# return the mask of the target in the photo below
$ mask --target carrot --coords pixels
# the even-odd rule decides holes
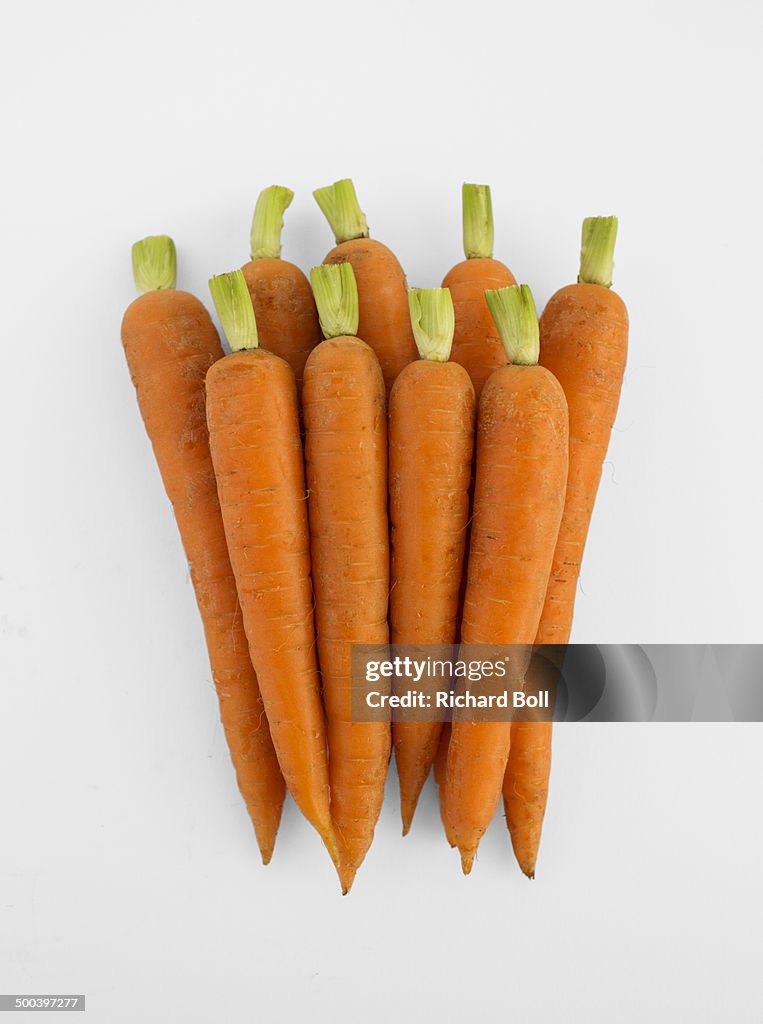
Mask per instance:
[[[294,373],[285,361],[259,347],[254,312],[242,271],[213,278],[209,286],[233,353],[213,364],[207,373],[207,416],[212,454],[224,526],[252,660],[257,671],[277,756],[288,788],[299,808],[319,833],[336,864],[338,855],[330,816],[325,724],[320,698],[313,615],[305,483]]]
[[[261,347],[285,360],[292,367],[300,393],[305,362],[310,352],[321,339],[316,307],[307,277],[297,266],[281,258],[281,236],[284,213],[293,199],[293,192],[285,187],[275,185],[262,190],[256,203],[251,230],[251,260],[242,267],[254,308]]]
[[[468,519],[475,410],[474,390],[465,368],[448,360],[454,327],[453,303],[447,289],[410,290],[409,295],[413,331],[421,358],[405,367],[395,381],[389,403],[389,471],[392,560],[392,587],[390,597],[390,623],[392,644],[453,644],[456,639],[458,605]],[[392,732],[400,785],[403,834],[407,835],[421,791],[436,756],[442,722],[395,721]]]
[[[530,290],[523,284],[485,293],[511,364],[494,371],[483,390],[479,406],[477,436],[477,461],[474,509],[462,627],[462,643],[532,645],[538,628],[564,502],[568,456],[567,406],[561,386],[548,370],[538,365],[538,324]],[[480,839],[492,817],[500,794],[510,748],[511,723],[496,721],[472,722],[460,718],[453,721],[446,771],[445,818],[448,837],[460,850],[464,874],[469,874]]]
[[[559,379],[568,400],[570,434],[569,479],[564,510],[537,639],[538,644],[566,645],[571,633],[575,595],[586,540],[612,427],[618,406],[627,353],[628,319],[625,304],[611,288],[617,218],[587,218],[583,223],[579,282],[560,289],[549,301],[540,320],[541,363]],[[551,724],[518,722],[512,735],[512,749],[504,784],[504,808],[515,854],[523,873],[533,878],[547,799],[551,754]]]
[[[441,789],[444,785],[446,772],[447,758],[447,753],[450,739],[451,727],[450,722],[445,722],[439,736],[438,745],[433,766],[433,771],[436,785]]]
[[[446,800],[446,791],[445,784],[446,776],[447,758],[451,732],[451,722],[445,722],[440,733],[438,745],[433,765],[433,773],[438,792],[438,802],[441,819],[451,846],[455,845],[450,840],[445,812]]]
[[[328,253],[323,262],[329,264],[349,262],[353,266],[359,297],[358,334],[375,352],[379,360],[388,392],[401,370],[416,358],[417,354],[409,317],[405,274],[394,254],[383,244],[370,238],[366,217],[360,209],[352,181],[346,179],[317,190],[313,194],[335,235],[337,245]]]
[[[258,682],[250,659],[224,533],[209,447],[204,407],[204,385],[207,369],[224,355],[215,329],[204,306],[192,295],[175,289],[175,249],[171,238],[160,236],[144,239],[133,246],[133,266],[137,287],[144,293],[127,308],[122,325],[122,341],[141,412],[180,533],[204,627],[214,682],[219,697],[221,718],[240,790],[251,818],[265,865],[271,857],[280,820],[285,790],[265,716]]]
[[[340,876],[343,892],[347,893],[370,846],[382,803],[390,751],[390,723],[353,722],[351,664],[352,644],[388,644],[389,555],[387,509],[387,444],[384,385],[379,363],[371,348],[357,337],[358,297],[351,265],[313,268],[311,275],[325,340],[310,354],[305,369],[303,396],[309,514],[318,647],[327,717],[332,816],[340,848]]]
[[[493,217],[490,188],[486,185],[464,184],[462,192],[464,248],[466,259],[453,267],[443,281],[443,287],[450,288],[455,309],[455,330],[451,358],[466,368],[473,382],[478,400],[483,387],[493,370],[502,367],[506,361],[505,351],[485,301],[485,290],[497,289],[515,284],[515,279],[508,267],[493,258]]]

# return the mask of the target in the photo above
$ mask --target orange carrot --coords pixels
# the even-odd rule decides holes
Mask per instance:
[[[281,258],[281,236],[284,213],[293,199],[293,192],[281,186],[270,186],[261,192],[255,208],[251,231],[251,259],[242,269],[254,307],[260,346],[285,360],[292,367],[300,393],[305,362],[310,352],[321,339],[316,307],[307,277],[297,266]]]
[[[568,456],[567,406],[561,386],[548,370],[537,365],[538,323],[529,288],[514,286],[487,293],[487,300],[499,330],[510,364],[495,371],[483,389],[478,412],[476,486],[462,629],[462,643],[532,645],[538,627],[564,503]],[[460,718],[453,721],[446,771],[445,816],[448,837],[460,850],[464,873],[470,872],[476,850],[498,802],[510,748],[511,723],[496,721],[470,721]]]
[[[211,279],[210,288],[233,353],[213,364],[207,373],[207,416],[212,454],[224,526],[252,660],[257,671],[276,753],[288,788],[300,809],[319,833],[336,864],[339,859],[330,815],[325,730],[316,657],[305,484],[294,373],[285,361],[259,347],[253,310],[243,273],[239,271]]]
[[[585,219],[583,226],[579,282],[561,289],[550,300],[540,320],[541,363],[560,381],[568,400],[570,433],[569,478],[565,506],[537,638],[539,644],[565,645],[570,638],[577,581],[603,464],[617,410],[627,354],[628,318],[624,303],[611,287],[617,219],[611,217]],[[523,872],[532,878],[534,874],[548,792],[551,751],[551,724],[525,722],[514,725],[512,748],[504,784],[504,808],[515,854]]]
[[[351,664],[352,644],[388,644],[389,555],[387,509],[387,445],[384,385],[379,363],[371,348],[357,337],[358,299],[351,265],[315,267],[311,274],[325,340],[310,354],[305,369],[303,395],[309,515],[318,648],[327,717],[332,816],[340,848],[340,878],[346,894],[370,846],[382,803],[390,752],[390,722],[353,722]]]
[[[265,716],[259,686],[250,658],[228,554],[209,447],[204,405],[205,378],[208,368],[223,357],[217,332],[202,304],[193,295],[175,289],[175,248],[170,238],[161,235],[134,244],[133,263],[137,287],[144,293],[129,306],[122,322],[122,340],[141,412],[179,529],[204,627],[213,677],[220,703],[220,712],[238,783],[252,820],[264,863],[270,861],[280,820],[285,790]]]
[[[448,289],[412,290],[408,293],[413,331],[421,358],[403,369],[392,388],[389,406],[389,472],[392,557],[392,586],[390,598],[390,625],[393,644],[453,644],[456,639],[457,616],[468,517],[475,410],[474,390],[465,368],[448,360],[453,334],[453,304]],[[393,738],[400,785],[403,835],[408,833],[419,796],[436,756],[442,722],[394,721]]]
[[[376,352],[388,392],[401,370],[416,358],[416,349],[409,317],[405,274],[394,254],[380,242],[370,239],[366,217],[360,209],[352,181],[347,179],[317,190],[313,194],[335,235],[337,244],[323,260],[327,265],[348,262],[353,266],[359,297],[358,335]]]
[[[446,797],[446,790],[445,786],[446,778],[447,758],[451,732],[451,722],[445,722],[440,733],[438,745],[433,766],[433,772],[438,794],[438,802],[441,820],[451,848],[454,844],[448,834],[448,827],[445,815]]]
[[[438,745],[433,766],[433,771],[436,785],[441,789],[444,785],[446,772],[447,758],[447,753],[450,740],[451,726],[449,722],[443,723],[443,725],[439,738]]]
[[[455,311],[455,330],[451,358],[466,368],[474,384],[477,400],[491,372],[505,364],[506,354],[485,300],[485,290],[497,289],[515,284],[515,279],[508,267],[493,258],[493,219],[490,187],[485,185],[464,184],[462,194],[464,251],[467,258],[452,268],[443,280],[443,286],[451,290]]]

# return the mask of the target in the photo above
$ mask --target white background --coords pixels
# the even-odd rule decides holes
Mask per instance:
[[[759,726],[568,726],[557,729],[552,793],[536,883],[520,876],[498,817],[467,880],[442,837],[430,788],[408,839],[400,839],[395,777],[373,847],[351,896],[343,899],[317,838],[288,804],[273,863],[263,870],[229,766],[186,565],[140,420],[119,342],[120,315],[133,297],[130,243],[149,233],[170,232],[179,247],[179,283],[208,301],[206,278],[245,261],[252,204],[260,188],[278,181],[298,193],[287,215],[284,255],[305,267],[320,261],[332,239],[309,192],[342,176],[353,176],[373,233],[397,251],[413,285],[433,286],[460,256],[460,183],[493,184],[497,255],[534,288],[539,305],[576,274],[580,220],[589,213],[620,215],[615,284],[630,306],[632,329],[628,371],[581,582],[575,639],[588,642],[756,642],[761,638],[760,325],[760,5],[756,2],[448,2],[332,3],[46,2],[6,10],[0,47],[4,150],[0,274],[3,284],[0,551],[0,992],[87,992],[89,1019],[100,1021],[582,1021],[760,1020],[763,1009],[760,951],[763,738]]]

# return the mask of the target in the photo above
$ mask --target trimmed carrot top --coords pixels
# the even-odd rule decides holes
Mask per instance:
[[[493,257],[494,229],[490,185],[464,184],[462,191],[463,242],[466,259],[483,258],[489,259]]]
[[[486,300],[498,330],[510,364],[532,366],[537,364],[539,355],[539,329],[536,309],[530,287],[522,284],[484,292]]]
[[[311,269],[310,276],[323,334],[328,339],[345,336],[356,336],[358,328],[359,308],[357,284],[351,263],[321,265]]]
[[[132,261],[134,278],[137,289],[143,293],[159,290],[174,290],[176,286],[176,275],[177,265],[175,244],[168,235],[148,236],[132,245]]]
[[[352,179],[342,179],[329,186],[314,190],[313,195],[335,236],[337,244],[353,239],[370,237],[366,217],[360,208]]]
[[[420,358],[438,362],[447,362],[449,358],[453,339],[455,322],[453,302],[449,289],[445,288],[413,289],[408,290],[408,300],[414,337]]]
[[[213,277],[209,282],[209,288],[225,334],[233,352],[259,348],[259,343],[254,310],[246,281],[240,269],[232,272]]]
[[[582,238],[578,283],[598,284],[608,288],[611,287],[614,262],[613,257],[618,225],[617,217],[592,217],[583,219]]]
[[[291,203],[294,195],[293,191],[283,186],[273,185],[263,190],[258,197],[253,216],[250,237],[251,259],[268,258],[278,259],[281,255],[281,234],[283,227],[283,214]]]

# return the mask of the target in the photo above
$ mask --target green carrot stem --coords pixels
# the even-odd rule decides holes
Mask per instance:
[[[359,310],[357,286],[351,263],[322,265],[311,269],[310,276],[322,331],[327,339],[343,336],[356,336],[358,327]]]
[[[353,183],[350,179],[342,179],[332,185],[314,190],[313,195],[326,218],[335,236],[337,244],[353,239],[369,237],[369,231],[365,215],[360,208]]]
[[[462,188],[463,230],[464,251],[467,259],[478,258],[493,258],[494,228],[490,187],[486,185],[464,184]]]
[[[233,352],[257,349],[259,345],[255,315],[247,284],[241,269],[214,277],[209,281],[209,288],[225,334]]]
[[[453,303],[449,288],[434,288],[430,289],[408,289],[408,299],[412,328],[420,358],[438,362],[447,362],[450,356],[455,324]]]
[[[281,257],[281,234],[283,226],[283,214],[293,200],[294,192],[283,186],[273,185],[263,190],[258,197],[253,216],[250,238],[251,259]]]
[[[582,229],[582,239],[578,283],[598,284],[608,288],[611,287],[614,262],[613,257],[618,225],[617,216],[584,218]]]
[[[143,293],[158,290],[171,290],[176,288],[176,252],[174,242],[168,235],[146,237],[132,245],[132,262],[135,284],[139,291]]]
[[[485,291],[485,298],[500,335],[509,363],[519,365],[536,365],[539,357],[539,329],[536,309],[530,288],[523,284]]]

